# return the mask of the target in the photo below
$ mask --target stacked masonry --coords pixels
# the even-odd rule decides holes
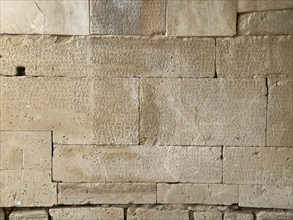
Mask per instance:
[[[53,1],[49,0],[21,1],[0,0],[0,220],[63,220],[67,219],[94,220],[143,220],[293,220],[293,0],[184,0],[79,0]]]

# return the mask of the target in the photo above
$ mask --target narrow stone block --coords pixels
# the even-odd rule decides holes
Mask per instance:
[[[226,212],[224,215],[224,220],[254,220],[254,217],[252,213],[248,213],[236,212]]]
[[[135,208],[128,208],[127,213],[127,219],[130,220],[140,220],[144,219],[159,220],[165,219],[172,220],[179,220],[177,219],[184,220],[189,220],[188,210],[161,210],[153,209]]]
[[[43,210],[15,210],[14,212],[13,210],[9,217],[9,220],[48,220],[48,215],[47,211]]]
[[[223,214],[219,212],[195,212],[194,215],[194,220],[222,220],[223,218]]]
[[[279,212],[272,212],[266,211],[262,211],[256,214],[256,219],[259,220],[292,220],[293,218],[293,213]]]
[[[5,220],[5,214],[3,209],[1,207],[0,209],[0,220]]]
[[[267,10],[273,10],[284,9],[293,8],[293,1],[291,0],[239,0],[237,1],[238,5],[238,12],[260,11]]]

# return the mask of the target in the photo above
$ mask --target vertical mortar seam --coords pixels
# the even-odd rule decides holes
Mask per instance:
[[[268,82],[268,78],[265,78],[266,94],[266,99],[265,118],[266,122],[265,123],[265,146],[267,146],[267,136],[268,120],[268,112],[269,92]]]
[[[221,159],[222,170],[221,175],[221,182],[223,185],[224,168],[223,170],[224,166],[223,164],[224,162],[224,155],[223,154],[224,146],[221,146],[221,157],[220,155]]]
[[[218,78],[217,69],[217,40],[216,38],[214,39],[215,41],[214,45],[215,44],[214,60],[214,78]]]

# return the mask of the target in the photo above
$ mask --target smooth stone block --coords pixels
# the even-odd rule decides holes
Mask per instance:
[[[193,216],[194,216],[194,220],[222,220],[223,218],[223,214],[219,212],[195,212]]]
[[[141,220],[145,219],[158,220],[166,219],[171,220],[179,220],[177,219],[184,220],[189,220],[188,210],[163,210],[153,209],[135,208],[128,208],[127,213],[127,219],[130,220]]]
[[[279,212],[262,211],[256,214],[256,216],[257,220],[292,220],[293,218],[293,213]]]
[[[240,12],[258,11],[269,10],[275,10],[284,9],[293,8],[293,1],[291,0],[238,0],[237,3],[238,3],[237,8],[238,8],[237,11]]]
[[[234,212],[226,212],[224,215],[224,220],[254,220],[254,217],[252,213],[248,213]]]

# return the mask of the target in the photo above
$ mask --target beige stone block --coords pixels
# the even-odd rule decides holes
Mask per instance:
[[[222,220],[222,218],[223,214],[219,212],[195,212],[194,215],[194,220]]]
[[[72,220],[70,219],[79,220],[115,220],[122,220],[124,219],[123,210],[122,208],[112,208],[114,207],[106,208],[99,207],[91,208],[83,208],[79,207],[81,208],[58,208],[50,209],[49,212],[52,217],[53,220]]]
[[[87,0],[66,0],[62,1],[40,0],[25,0],[27,1],[17,0],[10,1],[5,0],[1,2],[1,10],[0,16],[1,28],[0,33],[19,34],[48,34],[71,35],[85,35],[89,34],[89,4]]]
[[[0,176],[1,180],[0,185],[0,207],[15,207],[13,206],[22,207],[45,207],[52,206],[57,204],[57,199],[56,184],[51,182],[51,170],[0,170]]]
[[[260,11],[267,10],[273,10],[284,9],[293,8],[293,1],[291,0],[238,0],[238,12]]]
[[[3,209],[1,207],[0,209],[0,220],[5,220],[5,214]]]
[[[293,65],[292,61],[293,53],[293,36],[264,36],[252,37],[254,36],[246,37],[241,37],[218,39],[216,44],[217,46],[216,58],[217,73],[219,77],[231,77],[235,78],[242,77],[255,77],[278,76],[282,76],[293,77]]]
[[[217,183],[221,182],[222,172],[221,147],[169,146],[97,146],[73,145],[71,146],[66,145],[62,146],[56,146],[53,158],[53,178],[55,181],[70,182],[161,182],[190,182]]]
[[[262,211],[256,214],[256,219],[259,220],[293,220],[293,213],[279,212],[272,212],[266,211]]]
[[[0,77],[1,92],[0,103],[1,117],[1,128],[5,130],[52,130],[54,133],[54,142],[60,143],[75,144],[97,143],[100,144],[138,144],[138,128],[139,124],[138,107],[138,80],[136,79],[69,78],[19,77]]]
[[[196,0],[198,1],[190,0],[181,1],[173,0],[168,0],[167,11],[167,35],[184,36],[231,36],[236,34],[236,22],[237,18],[236,5],[236,0],[208,0]]]
[[[52,142],[51,135],[53,134],[49,131],[0,131],[0,146],[1,144],[0,152],[1,150],[0,159],[0,169],[5,170],[18,170],[22,169],[29,170],[47,170],[51,169]]]
[[[224,220],[254,220],[254,217],[252,213],[248,213],[234,212],[226,212],[224,215]]]
[[[268,120],[267,131],[267,146],[286,146],[290,147],[293,146],[293,79],[268,79],[268,111],[267,116]]]
[[[171,210],[163,210],[153,209],[135,208],[128,208],[127,213],[127,219],[130,220],[146,220],[144,219],[159,220],[165,219],[172,220],[179,220],[177,219],[183,220],[187,220],[189,219],[188,210],[175,210],[177,209]]]
[[[265,146],[266,106],[266,88],[264,79],[158,79],[142,79],[140,89],[141,110],[140,125],[140,143],[148,145],[217,145],[221,144],[226,145],[256,145]]]
[[[224,183],[233,184],[247,184],[270,185],[285,185],[292,186],[293,182],[293,148],[288,148],[260,147],[224,147],[224,151],[223,172]]]
[[[293,10],[284,10],[280,11],[271,11],[257,12],[242,14],[239,15],[238,20],[238,35],[286,35],[293,34]]]
[[[91,33],[97,34],[128,35],[142,35],[161,34],[165,33],[165,16],[166,0],[158,0],[154,1],[144,0],[91,0],[90,15],[90,23]]]
[[[130,204],[149,204],[156,203],[156,185],[152,183],[84,183],[80,184],[64,183],[58,183],[58,204],[72,205],[75,204]]]
[[[48,220],[48,215],[47,211],[43,210],[16,210],[12,212],[9,217],[10,220]]]
[[[191,38],[177,39],[162,37],[143,38],[139,37],[76,37],[54,36],[23,36],[0,36],[1,66],[1,71],[0,75],[16,75],[16,66],[24,66],[27,75],[38,76],[90,76],[113,77],[133,77],[137,76],[154,77],[214,77],[215,73],[215,40],[210,38]]]
[[[173,203],[178,204],[182,203],[187,204],[192,204],[196,203],[203,204],[219,204],[230,205],[234,203],[238,203],[238,185],[210,184],[160,184],[160,182],[157,186],[157,197],[158,203]]]
[[[287,209],[292,209],[293,207],[293,186],[272,186],[252,185],[240,185],[239,188],[239,206],[246,207],[272,208]]]

